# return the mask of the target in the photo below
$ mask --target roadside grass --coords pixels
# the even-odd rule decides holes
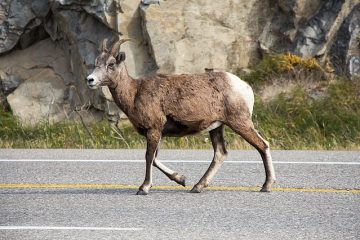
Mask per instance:
[[[299,86],[289,94],[280,94],[277,98],[266,104],[260,101],[256,102],[254,119],[260,131],[265,135],[275,148],[280,149],[324,149],[328,150],[333,149],[360,149],[360,84],[346,80],[337,80],[329,84],[324,98],[315,100],[309,95],[304,87]]]

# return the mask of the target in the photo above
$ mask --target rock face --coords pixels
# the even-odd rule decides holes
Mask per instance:
[[[141,18],[138,10],[139,2],[127,0],[122,2],[122,7],[117,1],[109,0],[94,0],[90,1],[74,0],[5,0],[0,3],[0,76],[2,103],[7,96],[8,103],[20,120],[25,123],[33,123],[50,120],[46,114],[37,114],[37,118],[30,121],[28,113],[40,111],[39,106],[49,104],[45,98],[38,98],[38,94],[34,91],[25,91],[23,86],[34,86],[26,84],[29,79],[36,83],[33,77],[39,77],[38,73],[49,68],[54,74],[47,73],[51,87],[55,81],[59,81],[63,84],[61,88],[57,88],[58,97],[61,89],[63,97],[56,100],[61,102],[61,106],[54,108],[67,114],[56,115],[56,109],[46,113],[54,116],[52,121],[60,121],[65,118],[72,119],[78,115],[74,112],[86,109],[94,109],[94,114],[99,112],[95,109],[104,111],[108,118],[116,120],[119,116],[120,112],[116,107],[108,93],[107,88],[102,91],[93,91],[88,89],[85,82],[85,78],[92,70],[98,52],[99,44],[105,38],[112,39],[119,35],[121,30],[122,34],[126,34],[136,39],[137,43],[124,45],[124,50],[128,53],[127,60],[129,71],[135,78],[153,71],[156,66],[148,53],[146,44],[142,41]],[[19,104],[16,98],[33,102],[33,108]],[[47,90],[50,99],[52,93]],[[124,15],[122,8],[127,9]],[[34,92],[34,97],[30,96]]]
[[[257,0],[245,1],[232,1],[188,0],[180,1],[169,0],[163,1],[160,5],[154,4],[141,10],[144,21],[144,35],[150,44],[152,55],[161,72],[172,73],[196,72],[203,71],[204,67],[225,69],[236,73],[240,69],[248,66],[259,60],[263,54],[285,52],[291,52],[304,57],[315,57],[324,62],[330,59],[339,74],[355,76],[359,70],[359,60],[358,45],[354,45],[359,26],[358,20],[359,14],[358,9],[360,0],[293,0],[263,1]],[[341,57],[332,50],[337,44],[342,41]],[[343,34],[345,28],[349,28],[347,32]],[[336,60],[340,57],[340,61]]]
[[[274,9],[271,5],[269,1],[252,0],[248,1],[219,1],[207,0],[197,1],[185,0],[183,1],[163,1],[160,5],[154,4],[147,8],[142,8],[142,15],[144,19],[144,30],[150,44],[153,56],[161,72],[174,73],[192,73],[204,71],[204,67],[226,69],[230,71],[236,71],[240,68],[245,67],[256,62],[260,58],[257,39],[264,30],[265,23],[273,13]]]
[[[127,55],[126,63],[130,74],[135,77],[151,74],[157,71],[165,73],[188,73],[203,72],[205,68],[215,68],[235,72],[254,64],[262,58],[263,54],[289,51],[305,57],[316,57],[322,61],[331,61],[337,73],[354,78],[360,75],[359,33],[360,29],[360,0],[235,0],[224,1],[204,0],[163,1],[151,0],[1,0],[0,6],[0,101],[2,105],[8,104],[22,122],[59,121],[76,118],[78,111],[86,109],[98,113],[100,109],[107,118],[116,121],[120,114],[106,87],[101,92],[87,89],[84,78],[92,71],[100,43],[105,38],[111,39],[122,34],[135,40],[122,46]]]
[[[338,74],[345,75],[350,75],[349,70],[345,71],[340,69],[349,69],[350,63],[342,56],[338,53],[334,55],[334,49],[341,49],[342,52],[348,52],[350,42],[347,36],[342,34],[350,16],[359,16],[359,12],[355,12],[360,3],[360,0],[337,0],[321,1],[323,0],[309,1],[299,0],[285,1],[279,0],[279,12],[274,16],[269,24],[270,31],[265,31],[260,39],[263,45],[273,49],[278,52],[289,51],[294,53],[303,57],[315,57],[324,62],[330,59]],[[359,27],[358,23],[355,23],[354,26]],[[343,42],[339,47],[339,40]]]
[[[11,94],[7,98],[8,101],[13,110],[14,114],[18,116],[24,123],[29,124],[44,123],[44,121],[51,122],[58,122],[65,119],[69,111],[68,106],[64,101],[65,91],[65,85],[59,76],[55,75],[55,72],[50,69],[45,69],[28,79],[22,84]]]
[[[80,97],[69,97],[71,94],[76,95],[70,86],[74,85],[74,79],[73,75],[69,70],[69,64],[64,54],[63,50],[48,38],[22,50],[16,50],[7,55],[6,58],[0,58],[0,67],[1,65],[0,78],[2,83],[3,91],[7,96],[7,100],[13,111],[19,118],[22,122],[32,124],[43,121],[60,121],[71,115],[70,109],[77,107],[74,101]]]
[[[331,58],[333,63],[336,68],[337,72],[342,73],[351,77],[355,78],[360,76],[360,5],[357,5],[350,13],[344,21],[343,21],[339,30],[335,37],[334,43],[331,48],[330,53]]]

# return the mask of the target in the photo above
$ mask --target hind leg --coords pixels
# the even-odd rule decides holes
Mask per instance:
[[[157,159],[158,151],[159,153],[159,147],[156,151],[155,157],[153,165],[166,175],[170,180],[174,181],[179,184],[185,187],[185,176],[178,173],[172,170],[166,166]]]
[[[262,158],[266,174],[266,178],[265,182],[262,187],[261,192],[269,192],[273,184],[276,181],[275,172],[272,161],[272,156],[271,158],[269,143],[259,135],[259,134],[255,129],[252,121],[250,119],[245,121],[231,122],[228,124],[230,128],[240,135],[250,144],[257,149],[260,154]]]
[[[210,130],[210,135],[212,143],[214,150],[214,156],[212,161],[208,169],[198,183],[192,188],[191,192],[194,193],[200,193],[204,187],[207,187],[213,177],[221,166],[227,155],[227,152],[225,147],[224,134],[224,125],[223,125],[211,131]]]

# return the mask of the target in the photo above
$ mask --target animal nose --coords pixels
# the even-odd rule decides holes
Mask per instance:
[[[94,83],[94,79],[92,78],[87,78],[88,82],[88,84],[92,85],[90,84]]]

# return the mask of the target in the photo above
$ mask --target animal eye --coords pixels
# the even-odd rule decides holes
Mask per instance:
[[[115,63],[111,62],[108,64],[108,68],[113,69],[114,69]]]

